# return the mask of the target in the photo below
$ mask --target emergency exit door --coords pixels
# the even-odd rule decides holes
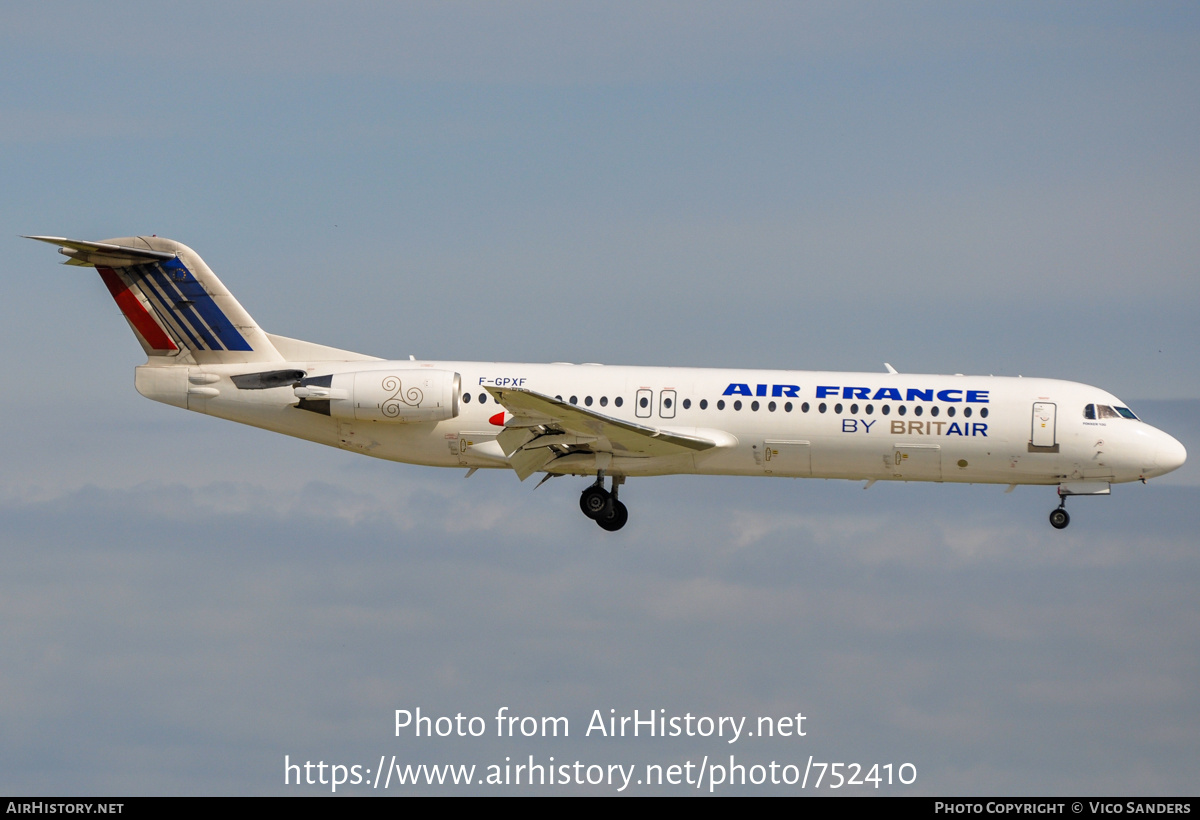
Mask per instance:
[[[653,391],[647,388],[637,389],[635,400],[635,415],[640,418],[649,418],[653,410]]]

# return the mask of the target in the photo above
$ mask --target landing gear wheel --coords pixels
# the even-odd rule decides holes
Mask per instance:
[[[625,505],[618,500],[614,499],[611,504],[610,510],[605,510],[605,514],[601,514],[596,520],[600,527],[607,531],[613,532],[621,529],[628,522],[628,511]]]
[[[591,485],[583,491],[580,497],[580,508],[584,515],[596,521],[604,513],[609,504],[610,493],[601,486],[597,485]]]
[[[1051,512],[1049,518],[1051,525],[1055,528],[1060,530],[1066,528],[1070,522],[1070,517],[1065,508],[1060,507]]]

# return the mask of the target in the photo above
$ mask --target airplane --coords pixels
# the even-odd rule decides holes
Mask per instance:
[[[591,477],[578,499],[582,512],[608,532],[622,529],[629,517],[618,491],[627,478],[676,474],[799,477],[877,481],[916,481],[991,484],[1056,486],[1060,504],[1049,514],[1054,529],[1068,527],[1067,497],[1110,495],[1110,485],[1158,477],[1184,465],[1187,451],[1176,439],[1142,421],[1117,397],[1099,388],[1069,381],[1040,378],[898,373],[889,363],[882,373],[613,366],[594,364],[389,360],[267,333],[262,330],[197,254],[181,243],[151,235],[94,242],[47,236],[28,237],[58,246],[68,265],[95,267],[148,358],[134,370],[137,392],[156,401],[382,459],[428,466],[513,470],[522,482],[533,475]]]

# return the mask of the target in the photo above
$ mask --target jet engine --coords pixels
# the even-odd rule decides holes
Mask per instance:
[[[455,372],[422,368],[403,369],[362,371],[304,378],[293,388],[301,409],[348,420],[394,423],[437,422],[458,416],[461,376]]]

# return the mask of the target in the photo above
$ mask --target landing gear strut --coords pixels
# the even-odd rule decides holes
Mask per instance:
[[[1065,496],[1060,496],[1060,503],[1059,507],[1052,511],[1049,516],[1050,523],[1053,527],[1060,530],[1066,528],[1070,522],[1070,517],[1065,508]]]
[[[618,489],[624,480],[624,476],[613,476],[612,481],[612,488],[611,492],[604,488],[604,471],[600,470],[597,474],[596,482],[585,489],[580,496],[580,507],[585,516],[596,521],[599,526],[607,531],[617,531],[625,525],[628,519],[628,509],[618,498]]]

